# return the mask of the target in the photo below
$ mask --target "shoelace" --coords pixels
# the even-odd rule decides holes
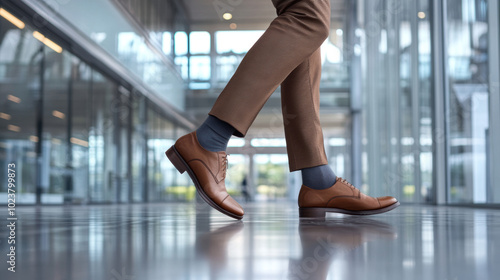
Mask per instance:
[[[228,158],[226,158],[230,155],[229,154],[225,154],[227,155],[222,156],[222,160],[223,160],[222,164],[223,174],[223,178],[224,180],[226,176],[226,172],[228,168]]]
[[[339,180],[343,183],[344,183],[354,189],[356,189],[356,187],[355,187],[349,182],[345,179],[340,177],[338,177],[338,181]]]

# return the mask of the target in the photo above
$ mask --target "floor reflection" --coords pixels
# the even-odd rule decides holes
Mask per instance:
[[[365,243],[385,239],[393,240],[397,238],[396,230],[387,223],[370,219],[357,217],[355,218],[327,220],[303,219],[299,220],[299,226],[298,230],[302,248],[302,255],[300,259],[294,260],[290,260],[289,271],[289,279],[303,279],[326,280],[332,262],[335,258],[344,257],[343,253],[354,250]]]
[[[16,274],[8,272],[6,264],[8,244],[6,227],[0,230],[0,250],[4,267],[0,272],[0,279],[44,279],[57,280],[78,279],[132,280],[145,279],[206,280],[219,279],[237,280],[264,279],[454,279],[496,279],[500,272],[500,243],[500,211],[492,209],[479,209],[452,207],[404,206],[386,214],[368,217],[330,216],[323,220],[299,219],[295,204],[262,203],[245,205],[246,215],[242,221],[235,221],[202,205],[163,203],[154,204],[27,207],[17,207],[18,225],[16,233]]]
[[[204,259],[209,265],[209,271],[210,279],[217,279],[220,273],[225,270],[228,264],[228,256],[229,244],[233,237],[241,232],[244,226],[243,221],[236,221],[210,231],[201,233],[196,237],[195,248],[196,256]]]

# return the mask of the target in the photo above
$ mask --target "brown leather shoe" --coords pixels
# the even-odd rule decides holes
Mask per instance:
[[[358,189],[344,179],[338,177],[333,186],[327,189],[319,190],[312,189],[304,185],[300,189],[298,202],[299,206],[299,217],[325,217],[326,213],[330,212],[357,215],[367,215],[383,213],[391,210],[401,205],[395,198],[389,196],[374,198],[361,193]]]
[[[242,219],[244,212],[242,208],[227,192],[225,185],[225,180],[227,165],[227,155],[224,151],[218,152],[212,152],[205,149],[199,144],[195,131],[178,139],[174,145],[166,151],[166,155],[172,163],[181,174],[187,171],[200,195],[209,205],[224,214],[236,219]]]

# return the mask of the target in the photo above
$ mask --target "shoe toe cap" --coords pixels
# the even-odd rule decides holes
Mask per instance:
[[[244,215],[244,211],[242,207],[230,196],[228,196],[223,202],[221,206],[226,210],[234,214],[239,216],[243,216]]]
[[[379,202],[381,207],[383,208],[394,204],[398,202],[396,198],[389,196],[385,196],[383,197],[379,197],[377,198]]]

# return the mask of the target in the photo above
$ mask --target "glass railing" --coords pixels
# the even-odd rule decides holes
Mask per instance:
[[[191,63],[190,67],[190,71],[195,73],[199,72],[212,73],[205,78],[205,79],[198,76],[191,75],[191,80],[188,87],[193,90],[200,89],[212,89],[216,90],[224,88],[238,67],[245,54],[228,53],[215,56],[215,68],[211,70],[210,59],[205,63]],[[349,67],[349,62],[344,62],[332,63],[327,61],[322,65],[321,86],[322,89],[334,89],[332,90],[342,89],[348,91],[350,84],[349,82],[350,78]],[[199,56],[191,56],[191,60]]]
[[[26,2],[38,5],[42,4],[60,16],[63,21],[73,26],[76,30],[101,47],[130,71],[157,95],[179,109],[184,111],[184,92],[183,81],[171,58],[167,57],[155,43],[127,17],[125,13],[115,1],[107,0],[67,1],[34,0],[25,0]]]

